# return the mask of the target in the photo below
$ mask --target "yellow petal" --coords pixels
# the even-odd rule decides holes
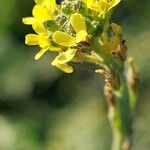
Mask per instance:
[[[61,51],[63,49],[60,47],[52,46],[50,43],[49,48],[49,50],[52,51]]]
[[[81,30],[81,31],[77,33],[76,38],[76,42],[78,43],[82,41],[87,41],[87,38],[86,38],[88,34],[87,33],[85,30]]]
[[[44,35],[39,35],[38,38],[39,42],[39,46],[42,48],[49,47],[50,43],[49,37],[48,36],[43,34]]]
[[[26,17],[22,19],[22,21],[24,24],[31,25],[34,23],[35,19],[34,17]]]
[[[70,22],[76,33],[77,33],[82,30],[85,30],[86,32],[86,26],[85,21],[83,16],[77,13],[73,13],[75,14],[72,14],[70,18]]]
[[[98,12],[102,12],[102,10],[100,6],[98,5],[91,5],[89,8]]]
[[[34,34],[29,34],[25,36],[25,43],[28,45],[38,45],[38,35]]]
[[[35,0],[35,3],[38,4],[42,4],[43,0]]]
[[[67,64],[59,64],[55,66],[64,72],[67,73],[72,73],[73,71],[73,70],[72,66],[71,66]]]
[[[57,9],[56,0],[50,0],[50,8],[53,9]]]
[[[41,49],[35,56],[35,60],[38,60],[40,58],[42,58],[40,57],[44,55],[43,54],[49,49],[44,48],[46,49]]]
[[[67,73],[72,73],[73,71],[73,70],[72,66],[70,66],[66,63],[69,61],[74,57],[77,50],[75,49],[69,49],[65,52],[61,53],[55,58],[51,64],[53,65],[51,66],[55,66],[61,70]]]
[[[92,7],[90,6],[93,5],[95,0],[83,0],[83,1],[87,6],[88,8]]]
[[[110,0],[109,2],[106,0],[102,0],[98,1],[94,0],[83,0],[87,6],[89,8],[98,12],[102,13],[102,11],[105,11],[106,13],[106,11],[111,9],[117,5],[118,5],[121,0]]]
[[[48,9],[52,10],[57,9],[57,7],[56,0],[35,0],[37,4],[44,6],[46,6]]]
[[[60,64],[56,61],[58,60],[54,60],[51,64],[53,65],[51,66],[55,66],[61,70],[66,73],[72,73],[73,71],[73,70],[72,66],[70,66],[67,64]]]
[[[46,33],[46,29],[44,27],[43,23],[37,20],[33,22],[32,27],[35,32],[39,34],[44,33]]]
[[[72,60],[76,53],[77,49],[69,49],[65,52],[60,53],[57,57],[57,62],[58,60],[59,64],[64,64],[70,61],[71,60]]]
[[[98,2],[100,1],[92,0],[84,0],[84,1],[89,9],[90,9],[94,10],[98,12],[102,12],[102,6],[103,8],[102,4],[102,1]],[[105,1],[105,3],[106,3],[106,2]]]
[[[52,17],[51,17],[49,9],[41,5],[35,5],[32,12],[33,16],[38,19],[42,21],[50,20]]]
[[[118,35],[122,34],[122,30],[121,26],[118,25],[114,23],[113,23],[110,25],[114,33]]]
[[[108,2],[105,0],[101,0],[99,3],[99,5],[101,9],[100,11],[105,10],[107,10],[110,6],[109,2]]]
[[[53,34],[53,38],[54,42],[60,45],[68,47],[76,45],[75,44],[75,38],[70,35],[67,33],[59,31],[57,31]]]
[[[121,0],[113,0],[110,2],[110,6],[108,10],[112,9],[114,7],[119,4]]]

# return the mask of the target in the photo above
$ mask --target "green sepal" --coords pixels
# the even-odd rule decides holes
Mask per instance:
[[[76,10],[83,16],[87,16],[88,12],[88,10],[86,6],[83,2],[79,1],[77,6],[75,7],[75,11]]]
[[[61,27],[65,25],[68,21],[67,22],[68,18],[63,14],[59,14],[56,18],[56,22],[60,25],[58,26],[62,26]]]

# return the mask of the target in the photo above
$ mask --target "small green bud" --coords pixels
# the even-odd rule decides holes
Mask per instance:
[[[100,36],[102,34],[104,27],[104,20],[100,20],[98,21],[94,21],[92,22],[94,29],[92,35],[98,37],[96,36]]]
[[[56,22],[53,20],[48,20],[50,21],[46,21],[44,24],[45,28],[49,30],[50,31],[54,32],[58,30],[58,26]]]
[[[77,1],[75,5],[75,10],[77,10],[81,15],[86,16],[87,16],[88,10],[85,4],[81,1]]]
[[[87,31],[89,35],[92,35],[94,28],[94,27],[90,18],[85,18],[86,28],[87,26]]]
[[[67,22],[68,18],[67,20],[67,17],[62,14],[59,14],[56,18],[56,22],[60,25],[58,26],[62,26],[66,23],[64,22]]]
[[[62,2],[61,9],[62,9],[62,13],[64,13],[66,15],[71,15],[69,14],[73,13],[73,7],[71,3],[69,2]]]

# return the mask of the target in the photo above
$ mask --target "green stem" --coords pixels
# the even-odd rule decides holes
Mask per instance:
[[[131,137],[131,118],[130,103],[128,90],[127,83],[125,76],[122,74],[119,75],[120,79],[120,87],[118,93],[119,91],[119,96],[116,96],[116,105],[114,107],[115,115],[111,121],[112,121],[113,127],[112,125],[113,137],[114,138],[113,141],[112,150],[128,150],[130,149]]]
[[[120,150],[121,149],[122,141],[122,136],[120,132],[121,131],[116,130],[118,129],[113,129],[113,138],[111,150]]]
[[[111,150],[119,150],[121,149],[122,141],[122,134],[120,128],[118,124],[120,124],[119,122],[120,120],[117,116],[116,109],[113,105],[109,105],[108,108],[109,108],[108,117],[110,124],[112,132],[112,143]]]
[[[112,131],[113,136],[112,149],[113,150],[129,150],[131,146],[131,139],[132,113],[131,108],[130,99],[136,99],[136,97],[134,98],[130,91],[126,77],[124,74],[125,69],[124,66],[124,62],[119,61],[113,58],[113,56],[108,52],[102,49],[98,39],[91,39],[90,44],[93,50],[102,58],[102,61],[97,57],[90,55],[82,55],[82,57],[84,61],[93,63],[98,65],[101,66],[104,64],[108,67],[103,69],[106,69],[106,74],[104,74],[106,78],[105,83],[104,92],[108,106],[109,111],[109,115],[108,116]]]
[[[113,135],[112,150],[128,150],[130,149],[131,137],[131,119],[130,102],[129,98],[128,89],[126,78],[124,74],[122,73],[115,73],[112,71],[108,71],[106,75],[106,80],[104,90],[104,92],[108,106],[109,112],[108,111],[108,116]],[[115,80],[118,79],[119,77],[119,80]]]

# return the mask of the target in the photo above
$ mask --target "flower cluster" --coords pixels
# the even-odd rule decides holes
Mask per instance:
[[[73,67],[68,62],[80,62],[85,61],[94,63],[98,64],[99,62],[104,63],[105,59],[101,53],[100,49],[104,50],[115,59],[120,61],[121,60],[125,60],[126,56],[126,50],[123,46],[122,37],[122,30],[120,26],[114,23],[110,23],[110,16],[114,7],[122,0],[64,0],[58,5],[55,0],[35,0],[35,5],[32,11],[32,17],[23,18],[23,24],[31,25],[35,33],[26,35],[25,40],[26,45],[39,45],[40,49],[38,53],[34,56],[37,61],[45,52],[49,51],[54,52],[58,54],[55,59],[50,63],[66,73],[73,73]]]
[[[100,14],[108,12],[110,10],[117,5],[118,5],[121,0],[84,0],[85,4],[86,2],[87,7],[100,13]]]

